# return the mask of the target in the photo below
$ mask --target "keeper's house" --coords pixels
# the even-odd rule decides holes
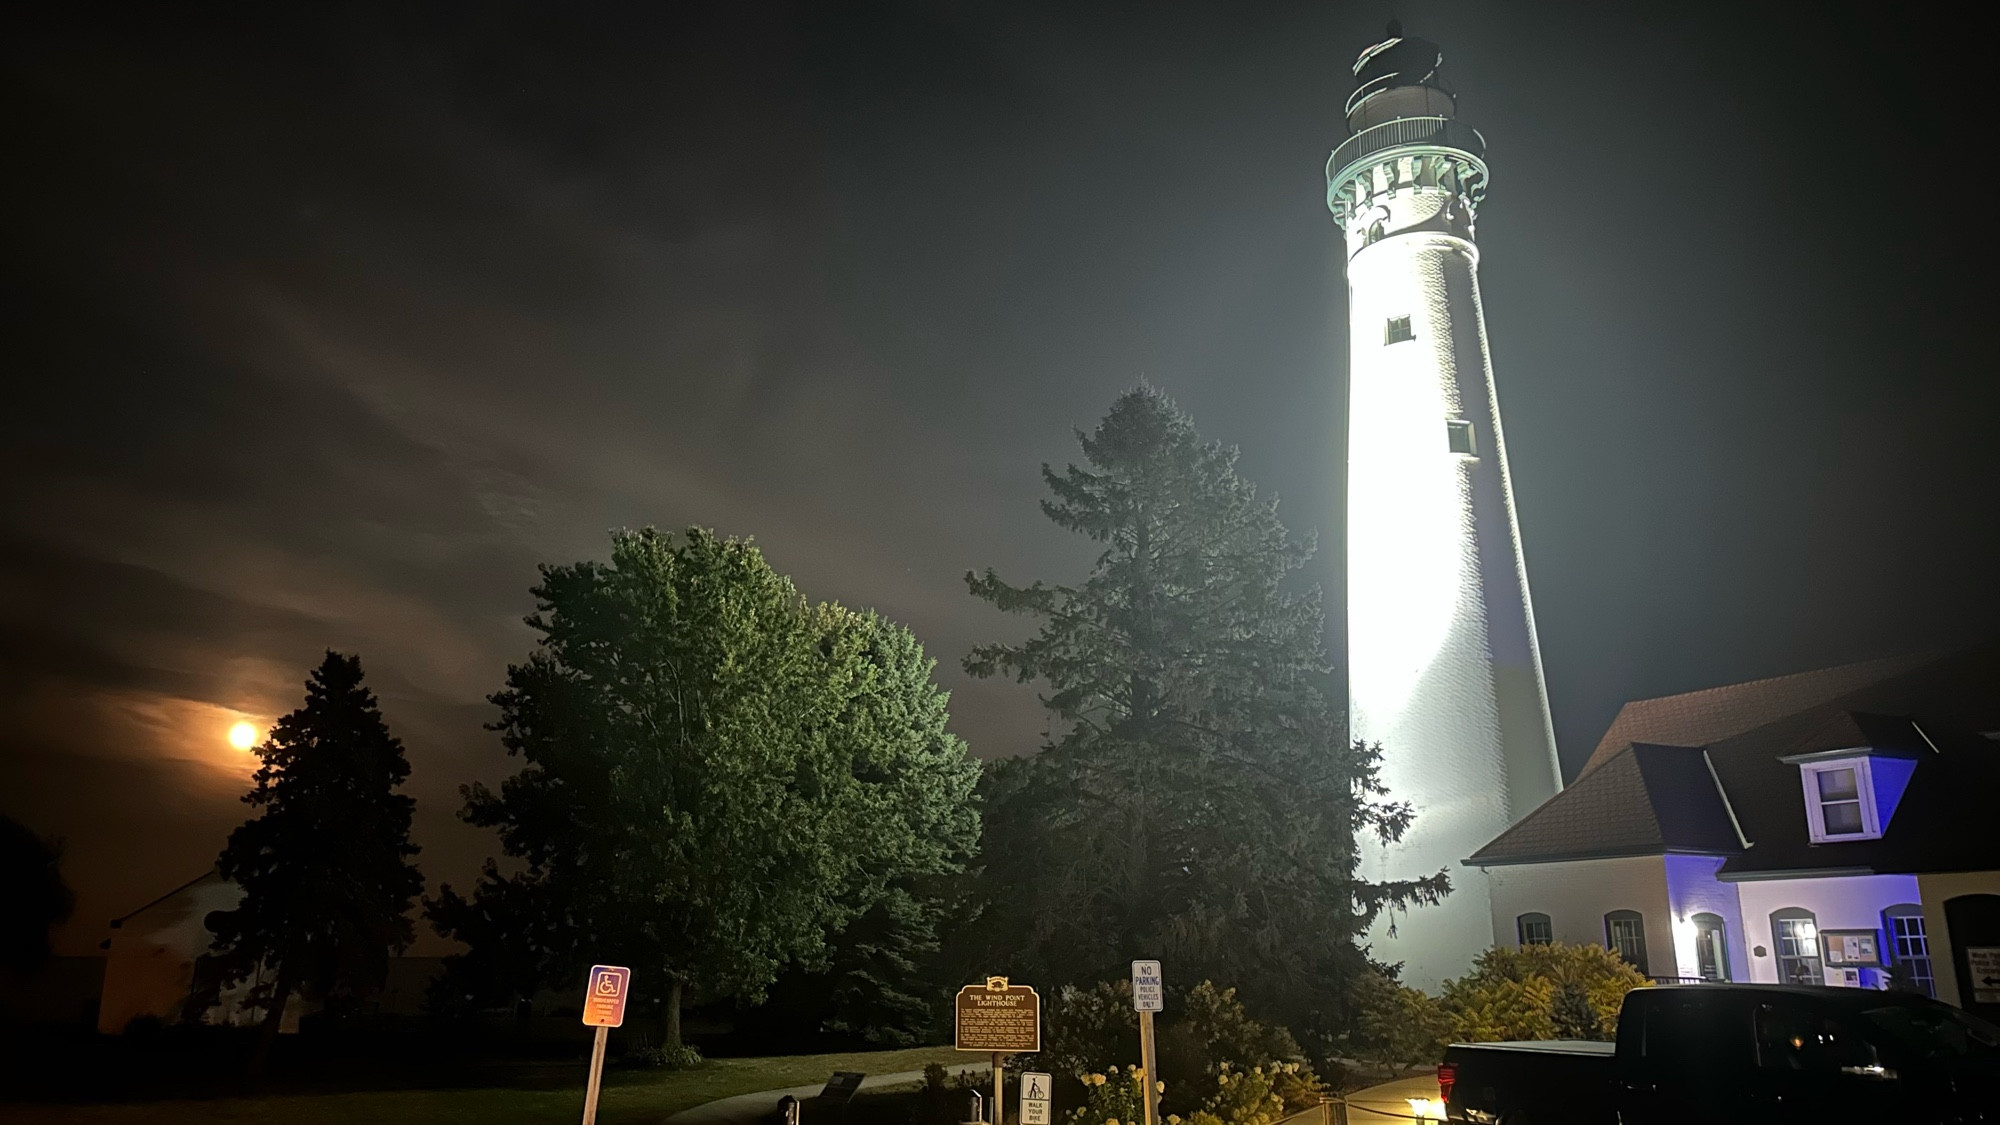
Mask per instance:
[[[1491,875],[1494,941],[1501,946],[1552,941],[1604,944],[1657,980],[1784,981],[1918,989],[1985,1015],[2000,1013],[2000,643],[1950,655],[1879,660],[1626,704],[1573,783],[1464,861]]]

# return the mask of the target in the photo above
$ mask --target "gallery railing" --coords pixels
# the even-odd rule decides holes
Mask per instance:
[[[1361,130],[1338,145],[1329,160],[1327,170],[1330,184],[1343,179],[1352,169],[1377,155],[1394,149],[1417,146],[1446,148],[1466,153],[1483,163],[1485,144],[1483,137],[1476,129],[1450,118],[1436,117],[1412,117],[1388,121]]]

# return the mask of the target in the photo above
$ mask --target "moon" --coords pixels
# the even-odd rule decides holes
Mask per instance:
[[[246,721],[239,721],[232,726],[228,733],[228,740],[231,746],[238,750],[246,751],[256,744],[258,732],[257,727]]]

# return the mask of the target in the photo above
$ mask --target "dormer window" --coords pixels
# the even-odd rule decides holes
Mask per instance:
[[[1779,757],[1779,761],[1799,768],[1806,825],[1811,842],[1820,845],[1882,838],[1895,816],[1899,803],[1920,763],[1936,752],[1935,746],[1912,719],[1854,716],[1868,719],[1870,726],[1889,736],[1884,742],[1813,751]],[[1916,737],[1903,739],[1893,723]]]
[[[1882,820],[1877,806],[1873,759],[1865,751],[1837,757],[1810,755],[1794,760],[1800,767],[1810,840],[1816,844],[1879,838],[1882,834]]]

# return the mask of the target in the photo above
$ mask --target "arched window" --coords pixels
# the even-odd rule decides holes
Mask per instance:
[[[1818,939],[1816,917],[1811,911],[1800,908],[1785,908],[1772,913],[1770,917],[1773,940],[1776,947],[1780,983],[1824,985],[1825,980]]]
[[[1696,963],[1699,977],[1708,981],[1722,981],[1730,979],[1727,949],[1726,923],[1722,916],[1705,912],[1694,915],[1691,919],[1695,932]]]
[[[1884,932],[1887,939],[1887,963],[1894,974],[1897,984],[1919,991],[1928,996],[1935,996],[1935,982],[1921,905],[1903,902],[1889,907],[1883,911]]]
[[[1517,937],[1519,946],[1552,944],[1552,925],[1550,917],[1546,913],[1532,912],[1523,914],[1517,917]]]
[[[1648,966],[1642,914],[1631,910],[1615,910],[1604,915],[1606,948],[1615,952],[1642,974],[1648,973]]]

